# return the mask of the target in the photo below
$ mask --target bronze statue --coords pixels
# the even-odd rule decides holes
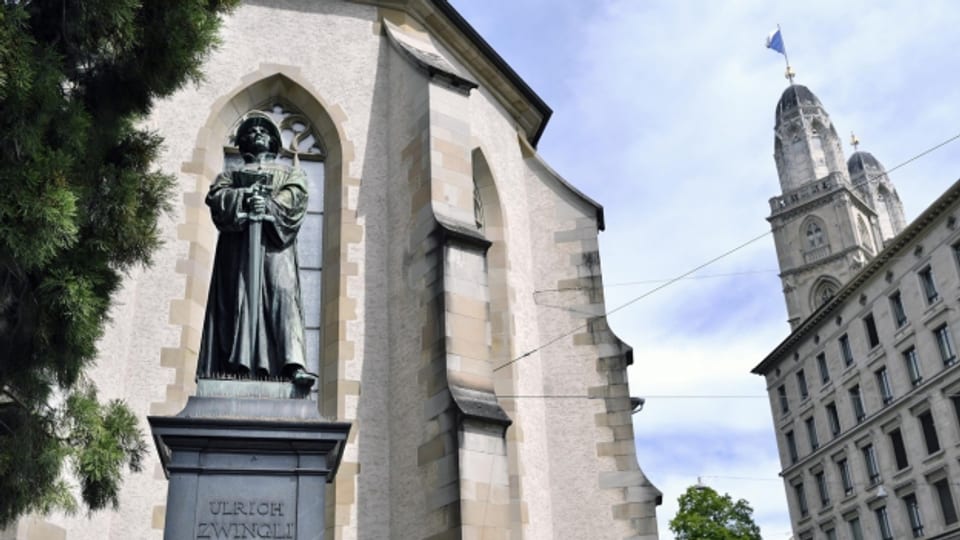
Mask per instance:
[[[275,161],[281,145],[281,131],[267,114],[256,111],[247,115],[237,129],[236,140],[244,162],[240,169],[219,173],[205,199],[219,233],[206,309],[198,366],[198,378],[229,376],[240,378],[280,377],[289,379],[299,386],[313,386],[316,376],[305,371],[306,359],[305,336],[296,249],[296,238],[307,209],[307,184],[304,170]]]

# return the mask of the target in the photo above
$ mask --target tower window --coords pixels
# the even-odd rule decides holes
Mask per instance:
[[[858,231],[861,237],[861,241],[863,242],[866,247],[868,251],[873,252],[874,250],[873,244],[870,232],[862,216],[858,216]]]
[[[824,237],[822,229],[818,223],[814,221],[809,223],[806,228],[806,235],[809,248],[816,248],[824,245]]]

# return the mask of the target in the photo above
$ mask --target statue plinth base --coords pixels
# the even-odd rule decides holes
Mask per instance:
[[[169,480],[164,540],[232,538],[258,538],[320,540],[324,538],[324,500],[326,484],[333,480],[342,455],[350,427],[349,423],[326,421],[318,414],[316,402],[308,399],[282,399],[252,396],[276,396],[290,391],[289,383],[259,381],[199,381],[217,383],[206,386],[205,395],[191,397],[183,411],[175,416],[148,418],[165,472]]]

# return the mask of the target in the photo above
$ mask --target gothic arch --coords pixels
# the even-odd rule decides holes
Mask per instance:
[[[490,298],[492,346],[491,354],[496,365],[511,357],[512,351],[509,337],[513,334],[510,325],[510,312],[508,299],[506,229],[500,200],[493,174],[482,149],[478,147],[472,151],[472,171],[475,193],[475,208],[479,209],[477,215],[478,227],[491,244],[487,252],[487,263],[488,285]]]
[[[812,312],[814,311],[834,297],[840,289],[841,285],[835,278],[828,276],[820,276],[814,283],[810,290],[810,296],[809,300]]]
[[[803,244],[803,251],[808,251],[824,247],[829,246],[829,239],[825,222],[821,218],[811,215],[806,218],[800,223],[799,234]]]
[[[857,215],[857,223],[858,233],[860,236],[863,243],[871,253],[875,252],[875,246],[871,232],[871,229],[868,227],[863,215]]]

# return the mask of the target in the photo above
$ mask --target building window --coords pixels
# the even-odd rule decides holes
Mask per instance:
[[[842,359],[843,359],[844,365],[848,367],[853,363],[854,359],[848,336],[844,334],[840,336],[838,341]]]
[[[906,325],[907,319],[902,301],[900,292],[897,291],[889,297],[893,318],[898,329]]]
[[[485,223],[483,203],[479,186],[479,185],[475,177],[473,180],[473,195],[474,211],[475,225],[477,229],[482,231]]]
[[[836,462],[839,471],[841,480],[845,495],[851,495],[854,491],[854,485],[851,471],[848,460],[845,457]]]
[[[785,414],[789,413],[789,402],[787,396],[785,385],[780,385],[777,390],[780,405],[781,413],[785,415]]]
[[[921,426],[928,454],[932,454],[940,450],[940,446],[933,417],[930,411],[928,410],[917,416]]]
[[[854,540],[863,540],[863,535],[861,527],[859,518],[855,517],[848,521],[850,531],[851,539]]]
[[[799,510],[800,510],[801,517],[806,517],[809,513],[809,509],[808,507],[804,489],[804,485],[801,481],[800,483],[794,484],[795,496],[797,500]]]
[[[862,216],[858,216],[858,230],[860,234],[861,239],[868,251],[872,253],[874,251],[874,247],[871,235],[864,220]]]
[[[801,400],[806,400],[809,396],[809,394],[804,372],[801,368],[796,374],[797,384]]]
[[[815,478],[822,507],[827,507],[830,503],[830,496],[824,472],[820,471],[815,474]]]
[[[822,229],[817,222],[813,221],[808,224],[806,230],[806,235],[808,243],[808,247],[812,249],[820,247],[824,244],[824,237]]]
[[[831,528],[825,531],[825,535],[827,540],[837,540],[837,536],[836,529]]]
[[[875,509],[875,510],[880,536],[882,540],[892,540],[893,538],[888,516],[885,505]]]
[[[819,353],[816,358],[819,372],[822,384],[827,384],[830,380],[830,375],[826,359],[825,353]]]
[[[960,425],[960,395],[954,394],[950,396],[950,397],[958,423]]]
[[[862,452],[870,486],[874,485],[880,482],[881,478],[877,460],[875,450],[872,444],[868,444],[862,448]]]
[[[855,419],[858,423],[864,420],[866,416],[859,385],[854,385],[849,391],[849,395]]]
[[[798,455],[795,437],[794,433],[792,430],[785,433],[785,438],[791,463],[797,463],[798,459]]]
[[[915,494],[911,493],[902,498],[903,500],[908,517],[912,532],[914,538],[918,538],[923,537],[924,533],[923,529],[922,518],[917,499]]]
[[[833,437],[839,436],[841,428],[838,411],[835,402],[830,402],[825,407],[829,428]]]
[[[934,330],[934,332],[941,358],[945,366],[952,366],[957,360],[948,326],[945,324]]]
[[[889,436],[898,471],[904,469],[909,465],[905,447],[901,431],[898,427],[889,433]]]
[[[877,386],[881,396],[883,404],[886,405],[893,401],[894,398],[888,375],[887,369],[883,367],[875,371],[875,375]]]
[[[934,483],[934,487],[940,504],[941,512],[943,519],[945,525],[950,525],[958,521],[958,517],[948,480],[945,478]]]
[[[812,416],[805,420],[806,430],[807,430],[811,451],[816,451],[819,447],[819,443],[816,431],[815,420]]]
[[[868,342],[870,348],[873,348],[879,345],[879,339],[873,314],[872,313],[865,316],[863,320]]]
[[[939,295],[935,283],[931,267],[927,266],[918,273],[922,288],[928,304],[931,304],[935,302],[939,299]]]
[[[906,369],[912,385],[915,386],[921,385],[922,381],[917,354],[915,347],[911,347],[903,352],[903,356]]]
[[[957,243],[952,246],[953,255],[954,255],[955,262],[960,268],[960,243]]]

